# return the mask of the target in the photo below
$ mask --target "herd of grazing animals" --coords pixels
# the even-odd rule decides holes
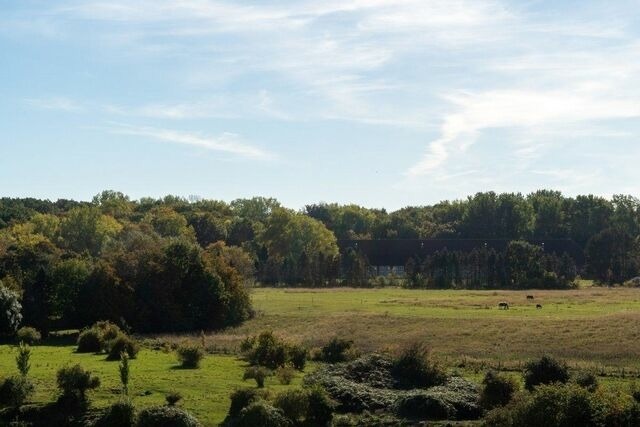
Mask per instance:
[[[502,309],[507,310],[509,309],[509,305],[508,302],[504,301],[502,301],[498,303],[498,309]],[[534,300],[534,296],[532,295],[527,295],[526,298],[528,300]],[[536,305],[536,309],[543,309],[542,304],[538,303]]]

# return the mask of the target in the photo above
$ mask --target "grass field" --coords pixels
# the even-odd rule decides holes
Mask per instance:
[[[608,385],[632,382],[640,370],[640,290],[619,288],[613,289],[591,287],[567,291],[478,291],[379,289],[254,289],[252,295],[257,316],[242,326],[206,336],[207,346],[212,352],[234,352],[243,336],[270,329],[289,339],[302,342],[311,347],[320,345],[336,335],[353,340],[362,351],[396,349],[414,341],[425,341],[450,369],[456,369],[469,378],[479,381],[487,365],[517,370],[525,360],[548,353],[568,361],[571,365],[591,368],[608,375],[600,381]],[[206,357],[200,370],[178,369],[175,354],[145,348],[132,363],[132,396],[137,407],[163,403],[165,394],[174,389],[184,396],[183,407],[191,411],[208,426],[221,422],[228,409],[230,392],[235,388],[253,386],[253,382],[241,381],[245,364],[234,355],[214,354]],[[91,395],[94,407],[103,407],[117,400],[119,391],[118,363],[105,361],[105,356],[74,353],[73,345],[34,347],[31,374],[38,386],[34,402],[51,402],[56,396],[55,371],[66,363],[79,363],[102,378],[102,386]],[[0,377],[15,372],[13,346],[0,346]],[[275,391],[284,388],[273,378],[269,378],[266,385]],[[185,336],[142,337],[178,342]],[[499,301],[509,301],[510,310],[497,310]],[[299,373],[292,386],[299,385],[302,377]],[[535,300],[527,300],[526,295],[533,295]],[[540,310],[534,308],[537,303],[544,307]]]
[[[640,368],[640,289],[587,287],[582,289],[561,291],[483,291],[379,289],[255,289],[252,296],[258,316],[243,325],[210,337],[210,341],[219,347],[233,349],[244,335],[270,329],[311,346],[318,346],[334,335],[352,339],[364,351],[400,347],[412,341],[424,341],[438,354],[452,363],[465,359],[490,360],[495,363],[519,363],[527,359],[548,353],[581,365]],[[497,303],[506,300],[510,305],[510,310],[498,310]],[[527,300],[525,295],[533,295],[535,300]],[[539,310],[535,307],[538,303],[544,307]]]
[[[165,393],[175,390],[182,394],[184,401],[180,405],[194,414],[207,426],[216,426],[225,418],[229,405],[229,395],[235,388],[256,386],[254,381],[242,381],[245,363],[232,356],[210,355],[205,358],[200,369],[179,369],[174,353],[165,353],[160,351],[142,350],[136,359],[131,361],[131,378],[130,391],[134,404],[139,408],[164,403]],[[79,354],[74,352],[74,346],[35,346],[33,350],[30,375],[36,385],[36,393],[31,402],[38,403],[46,403],[55,400],[57,395],[55,377],[57,369],[67,363],[78,363],[101,378],[101,386],[90,394],[93,408],[105,407],[118,400],[120,389],[118,362],[106,361],[104,355]],[[15,350],[13,346],[2,345],[0,349],[0,377],[16,373],[14,360]],[[266,380],[266,387],[275,391],[285,388],[275,378],[271,377]],[[299,385],[303,374],[298,374],[291,386]]]

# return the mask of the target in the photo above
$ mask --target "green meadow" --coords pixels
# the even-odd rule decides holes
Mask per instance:
[[[223,355],[208,355],[203,361],[200,369],[180,369],[174,353],[143,349],[131,363],[131,372],[130,395],[137,409],[165,403],[165,395],[171,391],[177,391],[183,396],[183,400],[179,405],[190,411],[207,426],[217,425],[225,418],[229,405],[229,395],[235,388],[248,387],[255,387],[255,382],[241,380],[246,364],[233,356]],[[56,370],[67,363],[73,364],[78,363],[101,378],[101,386],[90,393],[92,407],[96,408],[105,407],[118,400],[121,392],[118,368],[118,362],[107,361],[105,355],[82,354],[75,353],[75,346],[43,346],[32,347],[31,369],[30,375],[36,386],[36,392],[32,399],[32,403],[45,403],[53,401],[57,397],[56,380]],[[2,345],[0,349],[0,372],[3,376],[15,373],[15,350],[14,346]],[[265,387],[274,391],[287,387],[279,384],[274,376],[267,379]],[[290,386],[300,385],[302,374],[298,374]]]
[[[602,383],[610,385],[634,381],[640,368],[640,289],[586,287],[581,289],[564,291],[481,291],[380,289],[255,289],[251,292],[257,316],[241,326],[205,336],[209,352],[200,369],[180,369],[174,352],[150,349],[152,343],[175,343],[185,339],[185,335],[170,335],[139,337],[146,345],[131,365],[131,395],[136,406],[140,408],[163,403],[166,392],[177,391],[183,395],[182,405],[207,425],[216,425],[224,419],[229,406],[229,395],[236,387],[255,387],[254,381],[243,381],[242,377],[246,364],[235,355],[242,337],[269,329],[290,340],[301,342],[311,348],[321,345],[333,336],[353,339],[362,352],[380,350],[394,351],[411,342],[423,340],[450,370],[456,370],[479,382],[485,369],[491,366],[510,371],[516,377],[524,361],[547,353],[567,361],[573,367],[591,368],[602,375]],[[104,407],[118,399],[120,391],[117,362],[106,361],[105,355],[77,354],[71,342],[64,345],[42,345],[33,347],[31,375],[37,385],[33,403],[51,402],[56,396],[55,372],[66,363],[79,363],[100,377],[102,386],[91,393],[93,407]],[[0,348],[0,374],[7,375],[15,372],[15,347],[3,344]],[[266,388],[276,391],[284,388],[275,377],[267,378]],[[502,301],[510,303],[510,310],[499,310],[497,304]],[[299,373],[290,387],[300,386],[303,374]],[[308,365],[307,371],[313,369],[313,363]]]

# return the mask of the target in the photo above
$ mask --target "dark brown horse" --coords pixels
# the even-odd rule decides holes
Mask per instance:
[[[503,301],[498,304],[498,308],[508,310],[509,308],[509,307],[508,303]]]

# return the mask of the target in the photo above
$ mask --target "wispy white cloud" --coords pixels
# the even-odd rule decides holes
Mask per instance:
[[[55,96],[57,97],[35,98],[29,98],[24,100],[25,104],[33,108],[47,110],[54,110],[68,112],[79,112],[84,110],[84,106],[77,101],[70,98]]]
[[[267,160],[275,157],[274,155],[260,148],[245,143],[238,135],[231,133],[223,133],[217,136],[205,136],[200,134],[184,132],[166,129],[117,124],[110,128],[110,132],[116,134],[138,136],[148,138],[159,141],[188,145],[218,152],[228,153],[247,158]]]
[[[260,2],[201,0],[80,1],[63,0],[38,19],[55,33],[73,31],[71,23],[92,24],[91,42],[120,57],[172,59],[171,90],[167,98],[114,100],[111,106],[93,108],[114,115],[148,120],[263,119],[298,121],[336,120],[407,129],[425,135],[422,156],[406,156],[404,167],[396,172],[423,190],[432,182],[464,181],[461,185],[506,185],[518,173],[551,180],[553,176],[539,173],[538,160],[556,155],[566,146],[562,140],[627,138],[635,131],[615,128],[614,121],[640,117],[640,43],[629,15],[598,2],[588,2],[567,14],[563,2],[515,2],[504,0],[348,0]],[[513,164],[512,175],[500,179],[475,163],[479,145],[494,144],[483,138],[497,131],[509,131],[509,141],[501,145],[505,159]],[[192,134],[175,134],[171,131],[143,128],[141,136],[204,147],[203,140],[215,142],[208,148],[223,151],[229,141]],[[395,156],[397,145],[389,143],[389,153]],[[625,3],[626,10],[633,10],[634,2]]]
[[[408,174],[414,176],[427,174],[445,163],[453,150],[465,151],[475,140],[478,133],[486,129],[518,127],[525,128],[556,126],[562,123],[570,123],[621,118],[640,117],[640,97],[627,97],[618,91],[612,96],[603,88],[594,85],[595,89],[568,89],[549,91],[517,90],[498,90],[472,94],[468,93],[450,96],[449,100],[455,107],[456,111],[445,117],[439,138],[430,143],[422,159],[409,169]],[[520,147],[518,151],[522,154],[531,153],[539,143],[534,142],[534,147]]]

